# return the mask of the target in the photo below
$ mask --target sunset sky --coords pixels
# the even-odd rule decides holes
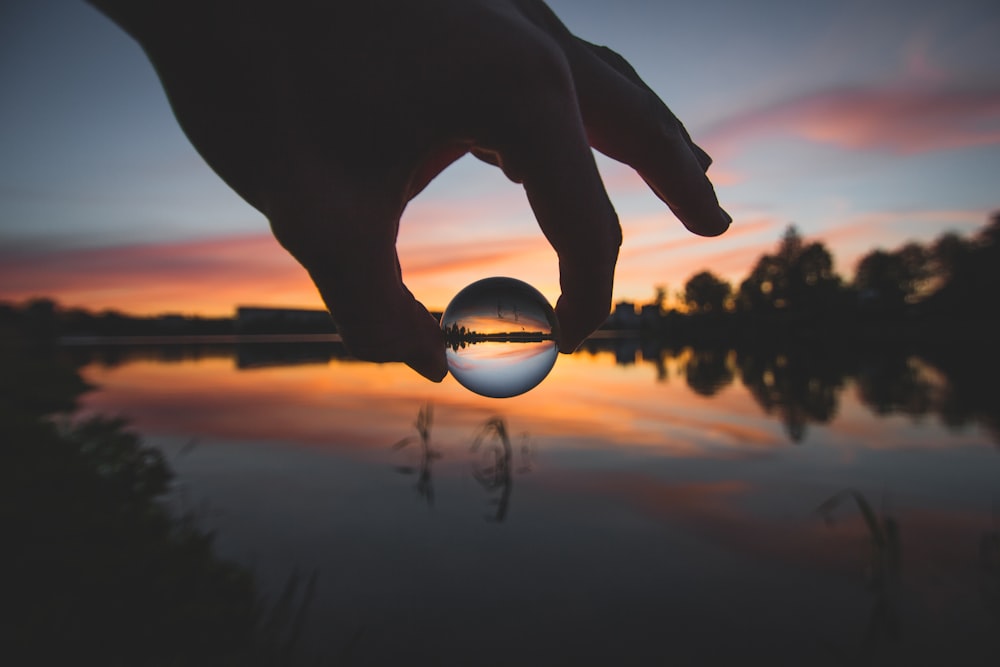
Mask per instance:
[[[737,284],[791,222],[808,238],[826,242],[844,276],[851,277],[857,257],[875,247],[893,248],[910,239],[928,241],[944,231],[973,232],[1000,206],[1000,6],[993,0],[756,1],[722,0],[553,0],[549,3],[576,34],[621,52],[716,160],[709,174],[735,223],[725,236],[708,240],[689,235],[630,169],[601,157],[599,163],[626,236],[617,273],[615,299],[649,300],[658,283],[676,292],[692,274],[706,267]],[[232,192],[202,161],[177,126],[150,65],[132,40],[81,0],[5,0],[0,12],[0,301],[50,295],[65,305],[143,313],[231,314],[237,304],[318,307],[321,302],[304,272],[274,241],[263,217]],[[441,309],[460,288],[482,277],[506,274],[532,283],[553,302],[558,294],[556,260],[535,224],[522,191],[493,168],[464,157],[412,203],[403,218],[398,247],[408,287],[429,307]]]

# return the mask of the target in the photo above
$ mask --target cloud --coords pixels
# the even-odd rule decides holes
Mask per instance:
[[[905,73],[909,79],[917,81],[944,82],[950,74],[934,57],[933,49],[935,38],[932,30],[926,27],[917,31],[904,43],[902,55]]]
[[[67,305],[78,305],[93,309],[112,308],[143,314],[175,310],[205,314],[228,314],[236,303],[283,303],[287,305],[319,305],[319,299],[306,273],[277,243],[270,234],[251,234],[160,244],[135,244],[97,248],[0,254],[0,299],[18,300],[41,295],[50,296]]]
[[[1000,144],[1000,90],[953,90],[922,88],[886,88],[880,89],[855,87],[820,91],[733,116],[703,133],[703,142],[709,152],[731,156],[749,141],[787,135],[851,150],[869,150],[904,156],[936,151]]]
[[[840,217],[835,226],[817,233],[816,237],[827,245],[835,257],[838,269],[844,277],[850,279],[860,258],[875,249],[894,250],[912,241],[928,244],[947,230],[954,231],[964,235],[973,233],[989,220],[989,211],[977,209],[931,209],[927,210],[895,210],[860,212]]]
[[[322,302],[307,273],[268,233],[226,236],[169,243],[133,244],[95,248],[62,250],[6,248],[0,251],[0,300],[18,301],[39,296],[53,297],[65,306],[79,306],[94,310],[115,309],[135,314],[153,314],[168,311],[214,315],[231,314],[236,304],[246,304],[322,308]],[[526,236],[510,236],[485,243],[479,240],[446,243],[400,244],[399,250],[405,279],[414,293],[432,308],[442,308],[465,282],[497,272],[535,277],[541,264],[554,271],[555,261],[548,261],[552,252],[541,233]]]
[[[773,249],[786,222],[767,215],[740,217],[724,235],[716,238],[704,238],[682,232],[665,237],[652,229],[646,237],[626,234],[616,273],[615,299],[632,299],[650,294],[654,284],[666,284],[673,291],[679,288],[693,275],[703,270],[707,270],[737,285],[747,274],[760,255]]]
[[[406,278],[429,274],[438,274],[512,261],[548,248],[545,238],[539,233],[534,236],[502,239],[498,239],[487,244],[477,241],[473,241],[443,245],[436,244],[420,246],[399,247],[400,261]]]
[[[660,257],[669,257],[668,253],[680,251],[687,251],[693,248],[715,244],[719,241],[689,234],[657,243],[646,244],[630,247],[627,238],[624,242],[621,257],[627,259],[650,254]],[[756,235],[762,232],[772,232],[778,224],[775,220],[768,218],[757,218],[750,220],[745,220],[733,225],[726,233],[724,237],[726,241],[731,241],[737,238],[750,235]]]
[[[0,249],[0,300],[21,301],[30,297],[49,296],[66,305],[98,310],[112,308],[136,314],[153,314],[169,311],[207,315],[229,315],[237,304],[322,308],[322,301],[307,274],[268,233],[223,236],[169,243],[123,245],[88,249],[52,250],[8,246]],[[737,286],[762,253],[772,251],[786,222],[767,215],[743,216],[723,238],[705,239],[682,232],[666,233],[661,215],[625,221],[626,236],[616,275],[614,300],[643,298],[651,293],[653,284],[666,284],[676,290],[693,274],[707,268]],[[528,281],[554,302],[559,293],[557,259],[542,235],[529,225],[524,229],[510,229],[486,242],[479,238],[435,242],[432,236],[400,242],[399,250],[404,277],[415,296],[432,309],[443,309],[461,286],[490,275],[511,275]],[[909,239],[929,241],[947,227],[968,233],[988,220],[988,212],[980,210],[919,210],[843,214],[825,230],[804,230],[807,236],[827,243],[844,277],[849,279],[859,257],[878,245],[893,249]]]

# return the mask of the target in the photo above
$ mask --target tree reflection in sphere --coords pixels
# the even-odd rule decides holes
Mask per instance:
[[[467,389],[486,397],[503,398],[519,395],[538,385],[549,373],[558,355],[556,339],[558,330],[555,313],[543,295],[527,283],[508,277],[492,277],[475,282],[458,293],[447,307],[441,321],[447,345],[446,353],[449,370],[455,379]]]

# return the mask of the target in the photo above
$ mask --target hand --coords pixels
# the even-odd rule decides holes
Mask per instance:
[[[435,382],[446,375],[445,348],[437,322],[404,286],[394,245],[403,208],[441,171],[467,152],[500,167],[509,178],[522,184],[540,226],[559,257],[561,295],[555,308],[561,327],[560,351],[571,352],[608,317],[621,230],[594,163],[591,147],[633,166],[690,231],[707,236],[723,233],[730,223],[704,173],[712,160],[694,144],[681,124],[620,55],[574,37],[541,0],[328,0],[90,0],[137,39],[156,68],[180,125],[206,161],[234,190],[266,216],[278,241],[309,271],[352,354],[372,361],[403,361]]]

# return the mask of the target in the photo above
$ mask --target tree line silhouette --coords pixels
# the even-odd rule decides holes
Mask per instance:
[[[781,420],[793,442],[803,441],[809,423],[829,423],[837,414],[843,389],[853,383],[861,402],[878,415],[901,413],[916,419],[934,414],[950,429],[979,423],[1000,445],[1000,396],[991,387],[1000,375],[1000,352],[994,343],[1000,333],[1000,212],[994,213],[986,225],[967,237],[948,231],[927,244],[909,242],[893,250],[874,249],[859,259],[852,281],[835,273],[833,255],[821,241],[806,242],[793,225],[786,229],[773,252],[763,254],[736,288],[707,269],[690,277],[679,296],[685,310],[663,311],[666,289],[657,287],[657,297],[637,319],[642,337],[587,341],[586,349],[613,348],[619,363],[633,363],[638,355],[656,365],[660,379],[666,379],[666,360],[685,355],[684,377],[691,390],[709,396],[739,379],[763,410]]]
[[[531,343],[552,340],[552,334],[539,331],[517,331],[484,333],[468,329],[456,322],[443,328],[446,345],[457,351],[466,347],[488,341],[514,343]]]
[[[807,242],[793,225],[787,228],[773,252],[761,255],[744,280],[736,287],[707,269],[689,277],[678,296],[684,308],[641,320],[643,329],[669,335],[697,334],[731,338],[792,334],[811,335],[857,333],[885,337],[905,335],[942,336],[960,331],[960,322],[1000,321],[1000,211],[981,229],[967,238],[953,232],[944,233],[929,243],[909,242],[894,250],[874,249],[858,261],[853,279],[846,280],[834,270],[834,257],[822,241]],[[662,303],[665,291],[660,288],[656,304]]]
[[[822,241],[807,242],[793,225],[786,229],[773,252],[760,256],[746,277],[736,287],[707,269],[690,276],[677,296],[683,308],[666,310],[667,290],[659,285],[654,302],[644,305],[642,316],[624,324],[609,318],[606,328],[641,328],[644,332],[678,339],[767,338],[792,334],[797,336],[836,335],[887,338],[922,336],[926,338],[952,337],[963,330],[961,323],[1000,323],[1000,211],[980,230],[968,237],[947,231],[929,243],[910,242],[892,250],[878,248],[869,252],[857,263],[853,278],[848,281],[834,270],[834,257]],[[113,311],[94,313],[78,308],[62,308],[49,298],[37,298],[19,305],[0,302],[0,326],[14,324],[39,338],[67,335],[99,336],[196,334],[201,335],[232,335],[238,333],[234,319],[172,316],[136,317]],[[487,339],[456,325],[445,330],[446,342],[453,347]],[[510,332],[509,340],[522,340],[524,332]],[[331,333],[331,326],[324,326],[319,333]],[[285,333],[280,327],[266,333]],[[293,332],[312,332],[308,327]]]

